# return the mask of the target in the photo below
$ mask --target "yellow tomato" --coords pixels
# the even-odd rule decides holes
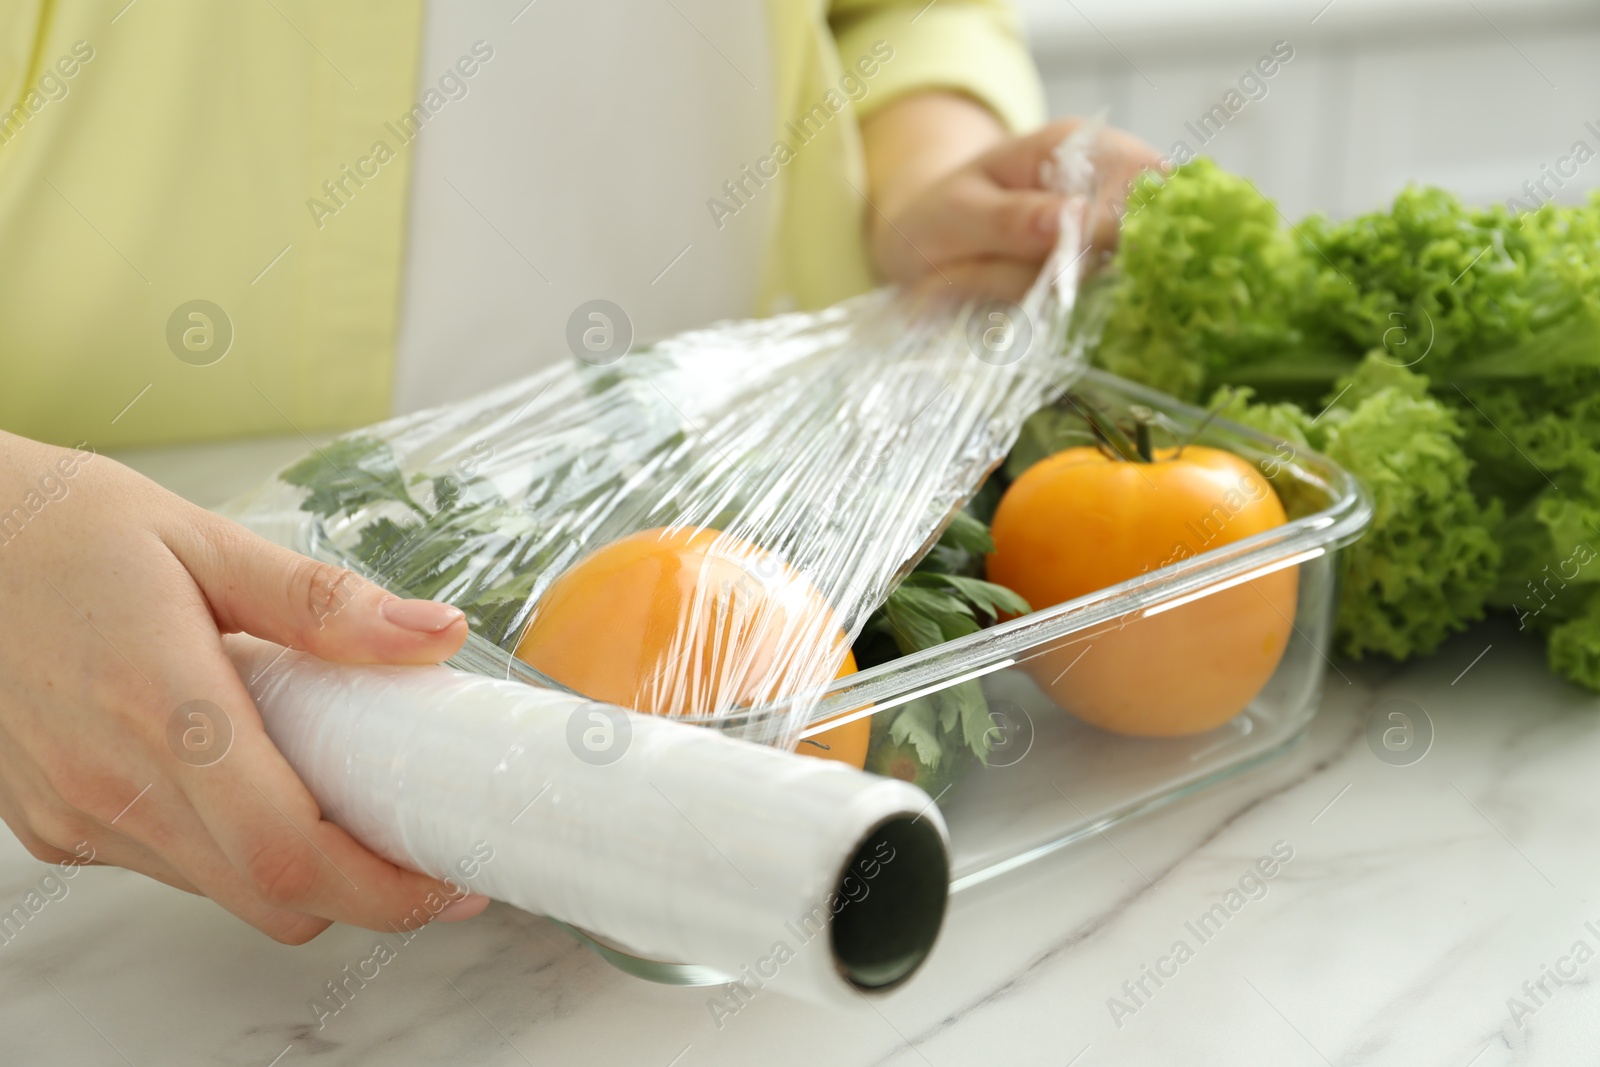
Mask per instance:
[[[1282,503],[1255,467],[1230,452],[1194,445],[1155,451],[1150,462],[1123,461],[1092,447],[1071,448],[1035,464],[1008,488],[991,523],[995,549],[988,559],[988,578],[1014,589],[1037,610],[1088,594],[1219,546],[1263,532],[1287,522]],[[1287,568],[1156,614],[1139,617],[1025,661],[1029,674],[1061,706],[1096,726],[1131,735],[1174,736],[1205,732],[1229,720],[1255,698],[1277,667],[1291,634],[1298,587],[1296,570]]]
[[[650,713],[680,717],[763,704],[828,681],[825,665],[844,653],[836,678],[856,672],[856,664],[830,607],[806,578],[772,555],[710,528],[669,530],[657,528],[636,533],[598,549],[561,574],[539,600],[515,654],[552,679],[592,699]],[[871,719],[865,717],[799,742],[798,753],[864,766]]]

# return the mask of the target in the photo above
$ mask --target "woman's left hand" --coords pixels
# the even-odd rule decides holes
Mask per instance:
[[[1058,143],[1079,127],[1081,119],[1060,120],[1022,137],[1007,136],[991,112],[965,97],[931,92],[896,101],[870,116],[863,127],[871,188],[868,224],[869,245],[875,264],[887,280],[989,297],[1017,298],[1026,290],[1056,242],[1063,199],[1042,187],[1042,168]],[[1142,171],[1160,167],[1158,153],[1134,136],[1108,127],[1101,133],[1095,152],[1100,191],[1090,211],[1095,244],[1104,250],[1116,247],[1120,204],[1132,180]]]

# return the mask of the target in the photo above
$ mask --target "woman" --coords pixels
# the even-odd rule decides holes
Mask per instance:
[[[824,305],[884,280],[1000,294],[1021,291],[1053,243],[1060,202],[1039,187],[1040,165],[1069,124],[1034,130],[1042,110],[1036,80],[1006,8],[977,0],[773,0],[763,7],[723,0],[621,6],[378,0],[337,5],[22,1],[0,17],[0,320],[0,587],[8,610],[0,629],[0,816],[40,860],[118,864],[212,899],[279,941],[302,943],[336,920],[386,930],[422,906],[442,921],[471,917],[487,903],[377,858],[329,822],[269,740],[220,640],[238,630],[345,662],[431,663],[450,656],[466,638],[461,612],[443,604],[397,599],[351,575],[275,547],[93,453],[113,445],[345,428],[521,375],[566,348],[568,321],[595,297],[621,308],[627,332],[658,336],[719,317]],[[186,763],[167,742],[174,715],[197,700],[219,708],[234,733],[226,758],[211,767]],[[1154,154],[1128,137],[1109,135],[1101,157],[1116,178],[1155,163]]]

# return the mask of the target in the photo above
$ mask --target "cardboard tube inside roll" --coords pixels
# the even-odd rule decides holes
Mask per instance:
[[[847,1003],[903,983],[927,957],[942,925],[949,880],[947,835],[940,813],[924,792],[904,782],[869,775],[832,761],[801,758],[694,726],[598,704],[569,694],[445,668],[336,665],[248,638],[233,637],[228,648],[272,739],[313,793],[326,817],[387,859],[576,927],[639,957],[711,968],[740,983],[746,997],[769,988],[821,1003]]]

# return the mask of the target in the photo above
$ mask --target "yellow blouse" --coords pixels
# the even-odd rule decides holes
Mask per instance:
[[[275,0],[247,3],[177,0],[6,0],[0,11],[0,429],[50,441],[96,447],[346,428],[388,415],[408,194],[409,152],[390,130],[426,101],[416,83],[423,0]],[[871,110],[910,91],[935,87],[962,91],[989,105],[1015,130],[1035,125],[1043,110],[1036,76],[1004,0],[767,0],[777,104],[774,141],[806,145],[777,169],[761,287],[766,307],[778,293],[806,308],[834,302],[873,284],[863,234],[865,184],[857,121]],[[840,84],[861,63],[872,67],[868,91],[852,103]],[[328,202],[330,184],[341,202],[336,217],[312,209]]]

